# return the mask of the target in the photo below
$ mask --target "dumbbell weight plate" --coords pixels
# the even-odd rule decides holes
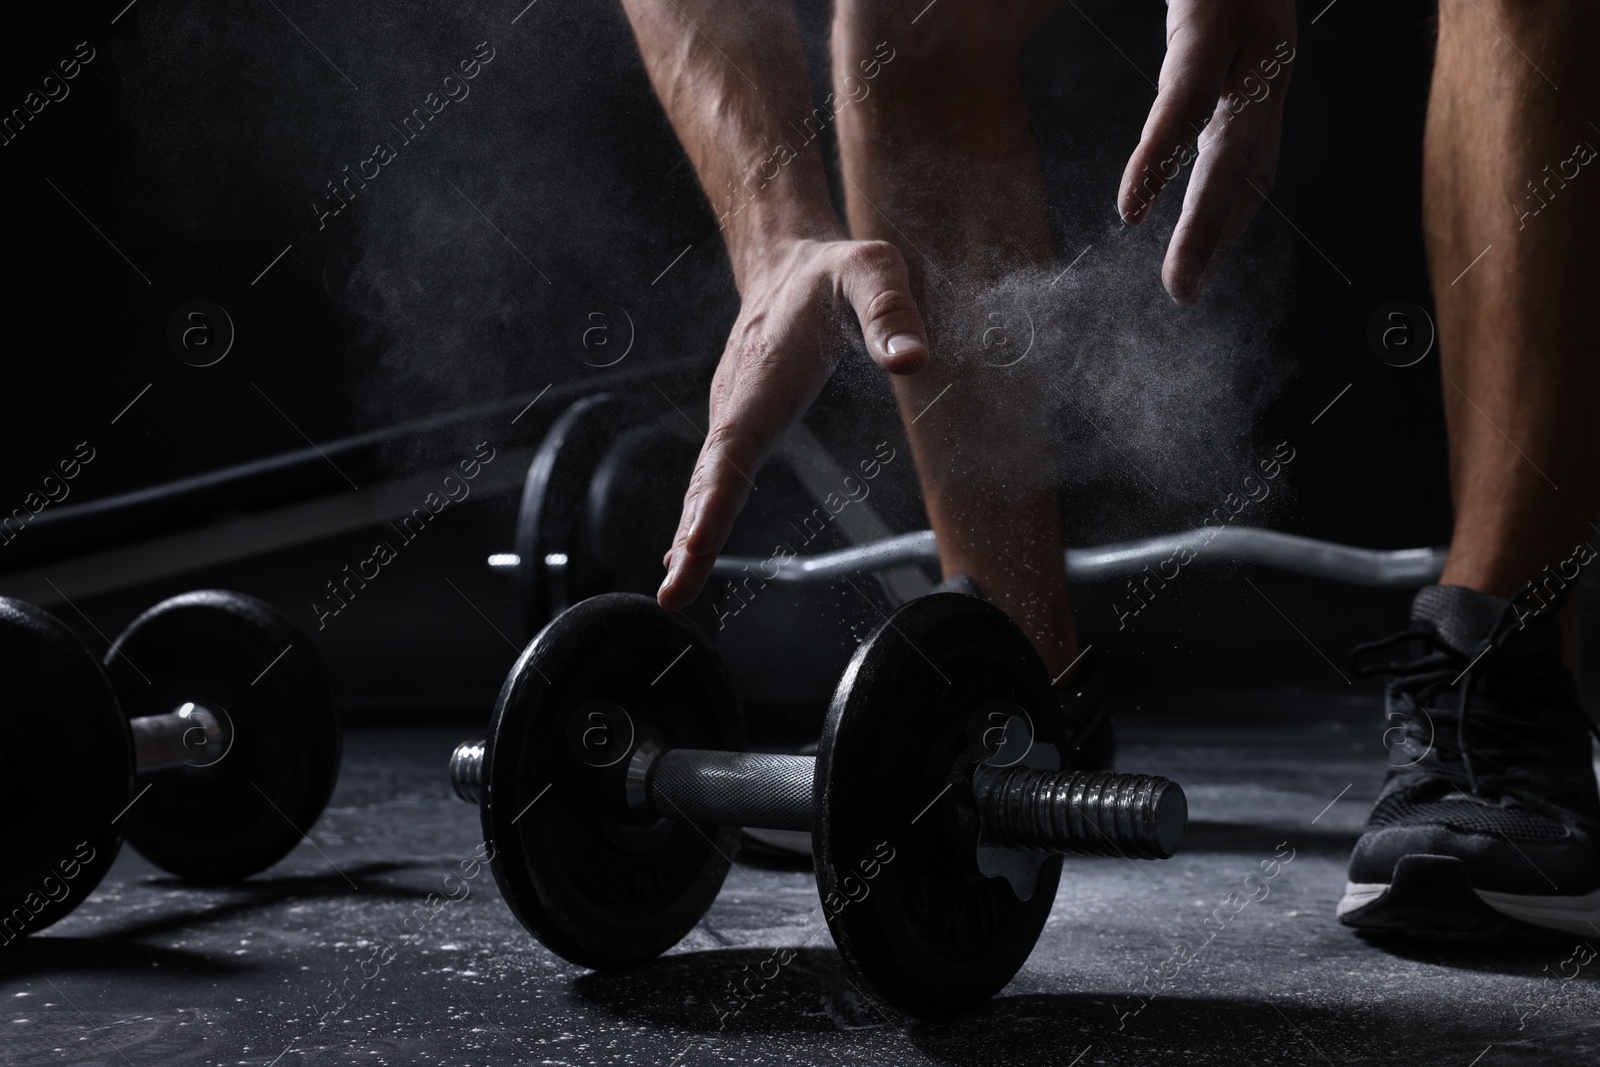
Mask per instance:
[[[596,472],[609,471],[613,478],[623,473],[620,464],[605,462],[613,447],[632,430],[657,422],[661,408],[633,395],[600,393],[577,401],[555,421],[536,453],[525,480],[514,544],[521,561],[516,576],[518,598],[527,632],[535,633],[568,606],[597,594],[618,590],[613,563],[601,555],[602,544],[614,549],[615,537],[595,538],[592,516],[601,511],[610,519],[629,520],[642,513],[643,503],[631,510],[606,502],[606,485],[596,480]],[[659,582],[660,562],[675,528],[676,514],[665,538],[649,546]]]
[[[0,942],[45,928],[75,908],[101,880],[120,849],[124,822],[116,819],[133,797],[133,752],[112,688],[99,664],[71,631],[47,612],[24,602],[0,597],[0,771],[0,809],[5,810],[4,861],[0,863]]]
[[[628,759],[605,766],[607,745],[624,756],[634,741],[672,747],[742,750],[745,738],[737,699],[724,668],[705,635],[684,617],[663,612],[645,596],[619,593],[591,598],[566,611],[536,636],[511,672],[498,698],[484,754],[482,826],[501,893],[517,917],[544,945],[571,962],[596,969],[645,961],[673,946],[699,922],[713,902],[730,866],[740,830],[664,820],[641,825],[619,811]]]
[[[947,592],[919,598],[899,609],[860,645],[836,689],[818,752],[813,850],[820,894],[835,942],[847,963],[878,997],[910,1014],[926,1018],[977,1007],[1003,988],[1027,959],[1050,913],[1060,874],[1060,856],[1045,859],[1030,900],[1019,901],[1006,880],[977,874],[970,845],[964,857],[952,842],[953,805],[961,803],[958,787],[946,791],[953,766],[983,738],[986,705],[999,700],[1027,711],[1035,740],[1066,750],[1067,735],[1051,680],[1026,637],[1000,610],[977,598]]]
[[[141,778],[151,786],[126,815],[128,841],[147,859],[175,875],[201,881],[232,881],[264,870],[290,852],[317,819],[331,795],[339,769],[342,736],[322,661],[311,642],[269,605],[243,594],[223,591],[198,591],[171,598],[142,613],[117,639],[105,659],[106,670],[127,718],[167,713],[190,701],[207,706],[232,726],[232,741],[224,756],[197,750],[196,765],[156,771]]]

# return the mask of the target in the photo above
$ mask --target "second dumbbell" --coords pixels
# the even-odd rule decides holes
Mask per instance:
[[[0,794],[14,813],[5,866],[0,872],[0,939],[41,930],[75,908],[108,870],[125,838],[153,864],[186,879],[216,883],[245,877],[271,866],[297,844],[331,797],[340,762],[341,734],[323,665],[312,643],[268,604],[238,593],[203,591],[172,598],[146,611],[116,639],[101,666],[66,626],[36,606],[0,597],[0,679],[8,698],[0,708]]]

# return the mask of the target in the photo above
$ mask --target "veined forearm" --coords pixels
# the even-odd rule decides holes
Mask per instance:
[[[801,140],[790,124],[810,114],[811,97],[799,32],[788,0],[753,0],[733,8],[707,0],[623,0],[650,79],[718,217],[740,288],[774,242],[796,237],[841,238],[844,232],[829,199],[821,156],[813,139]]]

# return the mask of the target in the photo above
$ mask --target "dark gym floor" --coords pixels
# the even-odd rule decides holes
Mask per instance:
[[[591,974],[551,956],[522,930],[475,859],[476,811],[450,795],[443,771],[450,747],[473,731],[460,728],[352,730],[347,739],[345,770],[332,804],[307,841],[271,872],[234,888],[194,889],[173,884],[128,850],[88,902],[50,931],[0,949],[0,1063],[31,1064],[531,1064],[864,1063],[1108,1064],[1199,1063],[1352,1064],[1396,1061],[1468,1065],[1595,1063],[1600,1051],[1593,951],[1574,953],[1578,938],[1495,952],[1430,943],[1369,944],[1334,921],[1347,853],[1382,777],[1381,725],[1366,698],[1300,693],[1145,699],[1122,714],[1122,767],[1170,775],[1186,785],[1193,817],[1184,851],[1166,864],[1069,860],[1053,915],[1028,965],[998,999],[966,1018],[919,1024],[887,1014],[854,990],[827,936],[809,870],[772,868],[742,856],[708,918],[668,956],[632,972]],[[786,947],[795,956],[744,1010],[732,1013],[728,989]],[[1243,882],[1267,860],[1272,879]]]

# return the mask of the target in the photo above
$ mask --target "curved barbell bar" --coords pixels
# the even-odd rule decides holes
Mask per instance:
[[[1229,526],[1173,533],[1102,546],[1065,549],[1066,576],[1074,581],[1101,581],[1139,574],[1146,567],[1156,568],[1188,551],[1193,561],[1246,563],[1333,581],[1375,588],[1416,588],[1436,581],[1443,568],[1448,549],[1440,547],[1388,550],[1360,548],[1257,527]],[[787,558],[720,556],[713,566],[713,576],[732,578],[758,574],[766,581],[798,584],[869,573],[904,563],[938,563],[937,548],[933,531],[922,530],[822,553]],[[510,573],[521,563],[514,553],[496,553],[487,559],[492,570]],[[560,567],[566,560],[548,559],[546,564]]]

